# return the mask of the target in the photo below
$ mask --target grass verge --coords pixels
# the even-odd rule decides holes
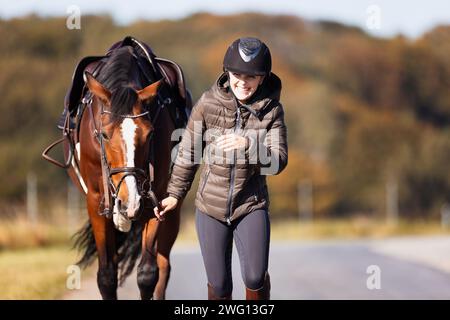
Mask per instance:
[[[409,220],[400,220],[395,224],[390,224],[385,221],[363,217],[356,217],[354,218],[338,219],[316,220],[308,222],[295,219],[277,220],[273,219],[271,222],[271,240],[279,241],[286,240],[316,240],[339,239],[359,239],[370,238],[377,239],[389,237],[404,236],[448,235],[450,235],[450,228],[445,229],[437,221]],[[188,216],[183,218],[180,232],[177,241],[184,243],[198,243],[197,239],[194,216]]]
[[[66,273],[68,266],[76,263],[77,253],[66,246],[56,246],[52,247],[38,248],[15,250],[4,250],[0,252],[0,299],[56,299],[61,297],[66,290],[66,281],[69,274]]]
[[[311,240],[334,239],[362,239],[366,238],[373,239],[378,239],[390,237],[409,236],[444,235],[445,234],[450,235],[450,229],[444,229],[438,222],[417,220],[399,220],[397,224],[387,223],[386,221],[361,217],[358,218],[333,220],[319,220],[311,222],[304,222],[296,220],[274,221],[271,226],[271,237],[275,240]]]
[[[34,224],[29,222],[25,217],[21,216],[13,219],[0,219],[0,252],[3,250],[25,249],[29,248],[53,246],[59,246],[70,243],[70,239],[71,235],[67,228],[63,225],[55,223],[38,223]]]

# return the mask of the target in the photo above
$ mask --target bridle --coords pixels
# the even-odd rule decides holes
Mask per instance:
[[[160,94],[158,89],[158,93],[155,99],[157,107],[154,117],[152,118],[150,112],[150,106],[147,106],[145,111],[136,115],[129,114],[125,115],[114,113],[104,108],[104,104],[99,100],[97,101],[101,104],[100,118],[97,124],[92,107],[93,96],[91,92],[87,97],[83,98],[83,102],[88,106],[94,126],[93,134],[99,143],[101,152],[101,159],[102,175],[104,198],[103,202],[104,206],[103,211],[99,210],[99,214],[110,218],[112,215],[112,202],[117,200],[122,183],[127,176],[134,176],[138,186],[138,192],[142,200],[151,200],[152,208],[159,207],[159,203],[154,191],[154,139],[155,125],[162,110],[166,105],[171,103],[171,99],[168,97],[164,99]],[[104,114],[109,114],[121,118],[135,119],[147,116],[153,129],[149,134],[150,151],[148,172],[138,167],[119,167],[111,168],[108,162],[105,149],[105,139],[102,129],[102,118]],[[116,187],[113,181],[112,177],[120,173],[124,173]],[[119,211],[120,215],[124,213]]]

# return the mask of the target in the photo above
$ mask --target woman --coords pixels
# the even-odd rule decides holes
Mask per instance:
[[[161,201],[161,211],[155,208],[155,215],[160,219],[179,204],[190,188],[200,162],[197,155],[204,155],[204,165],[196,197],[196,227],[208,280],[208,299],[231,299],[232,291],[231,262],[233,238],[238,251],[242,274],[246,289],[246,298],[250,300],[270,299],[270,281],[268,271],[268,263],[270,232],[268,191],[265,176],[279,174],[287,164],[287,132],[284,120],[284,111],[280,103],[281,81],[275,74],[271,73],[271,55],[268,47],[257,38],[242,38],[233,42],[226,52],[223,63],[224,72],[210,89],[203,94],[192,111],[187,127],[182,138],[167,190],[169,196]]]

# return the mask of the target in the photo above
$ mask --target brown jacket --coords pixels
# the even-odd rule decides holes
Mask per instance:
[[[284,169],[288,162],[287,131],[284,121],[284,111],[280,103],[281,81],[273,72],[259,88],[247,105],[237,108],[238,104],[229,86],[228,75],[224,72],[209,90],[204,93],[194,107],[180,144],[168,187],[168,194],[179,199],[184,198],[190,188],[200,162],[198,158],[202,157],[205,163],[202,171],[195,202],[197,208],[215,218],[228,223],[257,209],[269,209],[269,198],[265,175],[276,175]],[[215,148],[214,138],[225,133],[235,133],[247,137],[246,149],[241,152],[226,155]]]

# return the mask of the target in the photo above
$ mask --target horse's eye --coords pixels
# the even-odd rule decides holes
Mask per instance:
[[[106,140],[109,140],[109,136],[105,133],[107,132],[102,131],[101,135],[102,133],[102,138]]]
[[[148,101],[145,102],[145,104],[144,102],[142,107],[144,111],[149,111],[151,108],[151,103]]]

